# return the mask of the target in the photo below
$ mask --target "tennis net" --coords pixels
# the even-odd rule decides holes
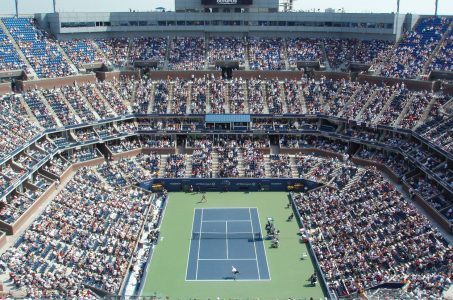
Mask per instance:
[[[212,232],[193,232],[192,235],[192,239],[249,239],[258,240],[262,238],[261,233],[245,232],[234,232],[230,233]]]

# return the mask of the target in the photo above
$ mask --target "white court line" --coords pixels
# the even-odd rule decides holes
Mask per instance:
[[[184,281],[191,282],[219,282],[232,281],[234,280],[221,279],[209,280],[201,279],[199,280],[186,280]],[[270,279],[264,279],[258,280],[254,279],[238,279],[237,277],[236,281],[254,282],[266,281],[270,281]]]
[[[266,250],[264,246],[264,240],[261,240],[261,244],[265,253],[266,263],[267,269],[269,276],[269,280],[271,280],[271,276],[270,269],[268,264],[268,260]],[[258,219],[260,230],[262,230],[260,219],[259,212],[260,211],[256,208],[255,208],[257,213]]]
[[[253,242],[255,254],[255,259],[257,267],[259,280],[261,279],[261,277],[258,261],[256,246],[255,239],[253,239]],[[250,220],[252,220],[251,210],[249,207],[249,210]],[[252,231],[252,232],[254,231],[253,226],[253,222],[251,223]]]
[[[228,221],[225,221],[226,231],[225,237],[226,243],[226,257],[228,260],[228,255],[229,257],[228,252]]]
[[[186,276],[186,280],[187,280],[189,265],[190,260],[191,246],[193,238],[193,233],[195,221],[195,210],[197,209],[194,209],[194,212],[192,220],[192,227],[190,235],[191,235],[189,246],[189,250],[187,256]],[[167,204],[168,206],[168,203]]]
[[[248,207],[230,207],[216,208],[210,207],[212,208],[207,207],[209,208],[202,208],[205,210],[223,210],[228,209],[226,210],[231,209],[244,209],[246,210],[250,208]],[[253,207],[251,208],[255,208],[257,207]]]
[[[251,220],[209,220],[203,221],[203,220],[200,222],[204,223],[214,223],[231,222],[251,222]]]
[[[199,257],[201,245],[201,238],[199,237],[198,249],[197,258],[197,262],[196,275],[196,279],[198,279],[198,273]],[[203,208],[201,208],[201,221],[203,218]],[[201,235],[202,226],[200,223],[200,227],[199,231],[201,237]]]
[[[228,235],[228,233],[229,232],[223,233],[225,232],[199,232],[199,234],[216,234],[221,235],[219,234],[224,234]],[[229,234],[249,234],[253,235],[256,233],[252,232],[230,232]],[[250,239],[248,238],[242,238],[245,239]]]
[[[233,259],[235,258],[229,259],[218,259],[212,258],[214,259],[200,259],[198,260],[205,261],[254,261],[257,259]]]

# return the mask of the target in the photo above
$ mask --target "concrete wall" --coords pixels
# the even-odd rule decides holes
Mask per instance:
[[[264,79],[276,78],[285,79],[299,79],[304,75],[303,71],[256,71],[234,70],[232,75],[235,77],[240,77],[245,79],[262,77],[260,78]],[[152,71],[148,73],[150,78],[157,80],[161,79],[165,80],[169,78],[176,78],[176,77],[184,79],[198,78],[206,76],[211,76],[220,77],[222,72],[211,70],[213,71],[206,70],[208,71]]]
[[[395,30],[395,23],[397,19],[394,14],[342,13],[293,12],[265,13],[209,13],[139,12],[133,13],[126,12],[122,13],[67,13],[45,14],[37,14],[36,19],[46,20],[49,25],[51,32],[61,39],[66,39],[80,37],[143,36],[203,35],[207,33],[229,34],[233,32],[241,33],[251,36],[267,36],[290,37],[297,36],[316,37],[320,38],[325,37],[372,39],[376,38],[386,40],[395,41],[400,30]],[[110,22],[110,26],[70,27],[61,27],[61,23],[79,23],[82,22]],[[209,23],[201,25],[178,24],[178,22],[187,22],[190,21],[201,21]],[[398,27],[403,27],[405,15],[400,15],[398,19]],[[241,25],[223,25],[228,21],[238,21]],[[267,22],[272,21],[278,23],[263,25],[258,22]],[[374,29],[366,24],[379,24]],[[143,26],[132,25],[143,21]],[[357,26],[349,24],[363,24]]]
[[[0,83],[0,95],[6,94],[11,92],[12,91],[11,87],[11,83],[7,82],[5,83]]]
[[[380,84],[384,83],[387,85],[392,85],[404,83],[408,89],[413,90],[432,90],[434,83],[430,81],[414,80],[395,78],[390,78],[378,76],[374,76],[362,74],[358,75],[358,80],[360,83],[364,82],[368,82],[372,84]]]
[[[17,81],[17,86],[19,90],[27,90],[35,88],[39,88],[50,89],[57,88],[68,85],[72,85],[76,82],[80,84],[80,83],[91,82],[95,82],[97,77],[93,74],[88,74],[86,75],[82,75],[66,77],[49,79],[42,79],[27,81]]]
[[[327,79],[338,80],[344,79],[350,81],[351,79],[351,77],[349,73],[339,72],[329,72],[319,71],[315,71],[314,74],[315,79],[318,80],[322,77],[326,77]]]
[[[139,70],[135,71],[124,71],[104,72],[102,71],[96,72],[96,77],[100,80],[109,80],[118,79],[123,76],[128,77],[133,77],[137,79],[141,78],[140,77],[140,71]]]

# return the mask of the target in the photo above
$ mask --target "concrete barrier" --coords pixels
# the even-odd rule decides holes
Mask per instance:
[[[26,81],[20,80],[17,81],[17,86],[20,91],[24,91],[36,88],[51,89],[55,88],[59,88],[63,86],[72,85],[77,82],[79,84],[89,82],[91,83],[96,81],[96,77],[95,74],[84,74],[86,75],[81,75],[65,77],[48,79],[42,79]]]
[[[5,83],[0,83],[0,95],[4,95],[5,94],[10,93],[12,92],[11,83],[7,82]]]

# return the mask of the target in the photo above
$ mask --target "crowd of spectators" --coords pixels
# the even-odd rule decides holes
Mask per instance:
[[[285,104],[283,96],[284,95],[281,84],[277,79],[269,79],[267,82],[267,101],[268,109],[270,114],[280,114],[284,113]]]
[[[204,78],[198,78],[194,80],[193,80],[191,84],[191,89],[190,91],[191,95],[190,112],[193,114],[201,114],[206,112],[207,108],[207,94],[206,83]]]
[[[391,87],[389,86],[381,86],[376,89],[368,102],[367,106],[363,108],[362,114],[358,118],[362,121],[367,122],[371,122],[378,117],[380,113],[389,99],[390,99],[397,89],[397,85]]]
[[[451,129],[453,125],[453,120],[451,117],[447,117],[446,119],[439,122],[433,126],[428,127],[422,135],[426,138],[431,142],[439,147],[444,150],[450,153],[453,151],[453,138],[451,134]]]
[[[28,106],[36,119],[37,119],[40,125],[45,128],[53,128],[58,127],[55,116],[51,114],[48,108],[42,100],[41,95],[39,90],[33,89],[35,90],[28,91],[23,93],[22,96]]]
[[[333,179],[334,179],[336,170],[341,168],[343,164],[344,163],[340,162],[337,158],[331,158],[329,159],[325,159],[321,160],[318,164],[313,167],[308,174],[309,179],[317,182],[328,183]]]
[[[111,107],[106,101],[108,101],[100,92],[97,88],[95,83],[85,83],[81,85],[80,84],[79,88],[82,93],[84,97],[88,102],[92,109],[94,109],[99,116],[104,119],[115,117],[115,113]]]
[[[192,164],[191,177],[198,178],[213,178],[213,167],[212,169],[213,161],[212,154],[214,150],[214,144],[212,140],[207,138],[202,138],[200,139],[195,139],[190,142],[191,146],[195,148],[192,154]]]
[[[437,53],[433,58],[429,66],[428,70],[430,71],[435,70],[453,72],[453,35],[450,33],[451,34],[447,37]]]
[[[5,201],[0,201],[0,220],[8,224],[13,224],[24,214],[26,210],[32,206],[35,201],[36,200],[31,198],[26,195],[19,193],[9,194],[4,200]]]
[[[264,86],[265,82],[258,78],[252,78],[247,81],[248,100],[248,104],[250,113],[255,114],[261,114],[266,113],[267,108],[265,96],[266,94]]]
[[[321,111],[321,107],[322,107],[320,99],[321,99],[321,95],[322,91],[320,82],[315,80],[314,78],[311,79],[303,77],[301,81],[303,98],[304,96],[306,110],[308,114],[315,114]]]
[[[431,198],[439,194],[440,194],[440,192],[436,185],[431,183],[430,181],[424,178],[420,177],[411,177],[408,181],[409,185],[413,188],[414,191],[422,196],[422,198],[427,199]]]
[[[46,89],[41,91],[44,97],[49,104],[53,111],[64,126],[73,125],[80,123],[77,119],[75,114],[73,114],[71,109],[60,90],[54,89],[48,90]]]
[[[123,67],[128,64],[129,42],[128,38],[120,37],[122,38],[99,39],[95,39],[95,42],[101,50],[109,63],[119,67]]]
[[[178,78],[174,81],[173,88],[173,97],[171,106],[170,110],[175,114],[186,114],[189,100],[189,96],[190,90],[189,85],[189,81],[185,80],[181,80]]]
[[[181,178],[185,176],[186,168],[186,156],[183,154],[172,154],[167,157],[166,161],[165,172],[165,177],[172,178]]]
[[[280,155],[274,154],[269,156],[269,162],[270,176],[274,178],[285,178],[292,177],[290,156],[281,154]]]
[[[98,140],[99,138],[98,134],[95,132],[94,128],[83,128],[79,129],[73,130],[78,142],[82,143],[87,142]]]
[[[381,114],[378,119],[376,118],[377,123],[384,125],[392,125],[397,120],[399,116],[402,112],[405,107],[406,103],[412,98],[413,93],[406,88],[403,83],[400,88],[397,89],[392,97],[389,101],[388,105],[386,104],[387,108],[385,108]]]
[[[6,95],[0,98],[0,161],[10,153],[21,146],[25,144],[40,132],[40,128],[29,119],[25,110],[20,103],[20,100],[15,95]]]
[[[66,170],[70,165],[70,162],[60,156],[54,156],[51,160],[43,166],[43,170],[44,170],[53,174],[57,176],[61,176]]]
[[[297,38],[292,38],[287,41],[287,51],[288,61],[291,66],[296,66],[297,61],[315,61],[324,62],[324,56],[320,40],[315,39]]]
[[[0,71],[19,70],[26,69],[26,65],[17,52],[13,45],[13,44],[5,33],[1,27],[0,29]]]
[[[404,175],[413,169],[408,162],[404,160],[401,156],[381,150],[363,148],[355,154],[356,157],[377,162],[385,165],[397,176],[402,178]]]
[[[257,38],[251,37],[248,42],[249,60],[249,65],[251,70],[281,70],[285,68],[284,60],[283,41],[281,38]]]
[[[219,139],[217,143],[216,151],[218,156],[218,172],[217,177],[224,178],[230,178],[239,176],[239,167],[238,169],[239,163],[239,143],[234,139]]]
[[[166,53],[168,45],[166,38],[160,38],[143,37],[132,39],[131,44],[132,46],[130,50],[129,57],[131,63],[138,61],[155,61],[160,62],[165,60]]]
[[[188,37],[177,37],[179,38],[172,39],[170,44],[171,46],[169,56],[168,68],[172,70],[197,70],[204,69],[205,65],[206,46],[204,38]]]
[[[295,155],[294,156],[294,166],[296,169],[298,176],[307,178],[308,176],[311,172],[314,167],[322,161],[322,159],[311,154],[307,154],[299,153]]]
[[[239,114],[243,114],[248,112],[247,102],[246,95],[246,81],[241,78],[234,78],[228,83],[229,93],[229,105],[230,113]]]
[[[61,88],[62,93],[69,103],[82,122],[86,122],[95,121],[96,117],[93,112],[89,107],[77,86],[68,85]]]
[[[113,125],[108,124],[105,124],[95,128],[96,135],[97,134],[100,138],[105,139],[117,135],[117,131],[115,129]],[[121,134],[125,134],[129,133],[128,130],[128,124],[126,123],[121,123],[121,126],[122,128],[118,130]]]
[[[359,86],[354,96],[353,101],[346,103],[340,116],[344,118],[355,120],[359,115],[362,109],[370,98],[373,97],[373,93],[377,89],[376,85],[372,85],[366,82]]]
[[[210,113],[217,114],[222,114],[226,113],[226,106],[229,104],[226,100],[227,92],[227,85],[225,81],[221,79],[212,79],[209,84],[209,107]]]
[[[124,67],[137,61],[158,61],[158,68],[166,66],[171,70],[198,70],[207,68],[206,62],[213,63],[217,61],[238,61],[242,66],[248,59],[250,70],[280,70],[296,66],[297,61],[328,61],[332,69],[346,70],[350,62],[370,65],[374,64],[376,70],[385,76],[408,78],[414,78],[423,73],[423,68],[445,33],[452,19],[447,17],[429,17],[420,19],[411,31],[405,34],[401,41],[395,45],[390,41],[349,39],[265,38],[252,37],[247,39],[236,37],[213,37],[206,40],[200,37],[177,37],[173,38],[147,37],[130,38],[124,37],[89,40],[85,39],[62,40],[58,42],[69,58],[80,70],[84,64],[97,63],[112,64],[119,67]],[[5,25],[35,70],[39,77],[57,77],[71,75],[75,72],[60,52],[55,41],[45,31],[38,29],[34,20],[27,18],[2,18]],[[6,35],[0,32],[0,38],[3,42],[0,51],[0,64],[5,69],[23,69],[25,66]],[[451,36],[448,36],[428,66],[428,70],[450,70],[452,46]],[[168,67],[165,62],[168,50]],[[286,67],[286,59],[290,65]]]
[[[71,163],[83,162],[97,158],[101,156],[100,152],[95,148],[89,147],[85,147],[78,150],[71,151],[62,153],[63,158],[69,161],[71,161]]]
[[[11,280],[15,287],[24,291],[27,297],[42,298],[54,296],[85,298],[90,295],[81,284],[94,287],[114,294],[118,293],[131,261],[135,254],[136,245],[147,211],[151,208],[150,195],[135,187],[126,187],[116,188],[105,183],[93,169],[82,168],[59,193],[42,214],[25,232],[12,247],[1,256],[0,265]]]
[[[266,177],[265,159],[263,150],[270,147],[270,140],[267,138],[244,138],[241,147],[243,160],[242,161],[244,173],[244,177],[261,178]]]
[[[433,53],[446,30],[447,30],[452,19],[444,17],[431,17],[420,19],[417,23],[413,30],[408,32],[397,45],[389,57],[377,66],[380,70],[381,74],[388,77],[409,78],[415,78],[423,73],[423,69],[431,54]]]
[[[70,66],[68,61],[63,56],[57,46],[57,42],[46,32],[38,29],[34,20],[29,18],[13,18],[7,17],[2,19],[2,20],[8,30],[22,51],[39,78],[50,78],[66,76],[74,74],[76,72]]]
[[[176,141],[172,140],[170,137],[166,136],[142,136],[141,139],[144,146],[148,148],[174,148],[176,145]]]
[[[121,98],[120,94],[116,88],[113,81],[109,81],[105,80],[103,81],[99,81],[96,83],[96,87],[108,104],[114,110],[117,115],[127,115],[131,111],[130,108],[125,101]]]
[[[208,61],[212,64],[218,61],[238,61],[240,65],[245,63],[246,45],[242,39],[233,37],[217,37],[209,40],[208,45]]]
[[[322,77],[318,86],[321,92],[322,101],[325,103],[321,111],[327,115],[336,116],[344,109],[344,107],[348,104],[350,100],[360,88],[360,84],[342,79],[338,81],[323,78]]]
[[[279,143],[281,148],[316,148],[324,150],[327,150],[331,152],[336,153],[346,154],[348,149],[348,144],[340,140],[332,140],[328,138],[320,136],[316,137],[317,136],[302,136],[298,137],[292,136],[281,136]]]
[[[327,58],[332,69],[342,69],[346,70],[348,63],[357,63],[370,65],[376,61],[374,60],[380,61],[385,57],[392,48],[392,43],[387,41],[375,40],[338,39],[328,39],[324,41]]]
[[[394,186],[385,180],[376,169],[370,168],[361,174],[361,178],[351,185],[339,190],[328,187],[323,187],[305,194],[293,193],[292,196],[300,212],[315,253],[329,285],[339,296],[343,297],[386,282],[398,282],[407,283],[407,294],[417,298],[441,297],[444,290],[448,289],[450,284],[450,266],[452,258],[451,248],[439,232],[431,226],[428,220],[396,190]]]
[[[169,93],[169,87],[167,83],[165,81],[161,80],[156,83],[154,89],[154,98],[153,113],[158,114],[166,114],[167,112]]]
[[[60,40],[59,43],[72,62],[77,66],[79,70],[82,69],[84,64],[102,63],[106,60],[102,54],[94,44],[94,41],[89,39],[74,39],[72,40]]]
[[[296,80],[290,80],[286,79],[283,84],[284,86],[284,92],[286,100],[287,107],[288,109],[288,113],[295,114],[303,114],[305,109],[305,108],[302,104],[300,86]]]
[[[411,129],[415,126],[422,116],[422,115],[429,104],[434,98],[432,94],[427,91],[420,91],[415,94],[406,113],[398,126],[403,127],[401,128]]]

